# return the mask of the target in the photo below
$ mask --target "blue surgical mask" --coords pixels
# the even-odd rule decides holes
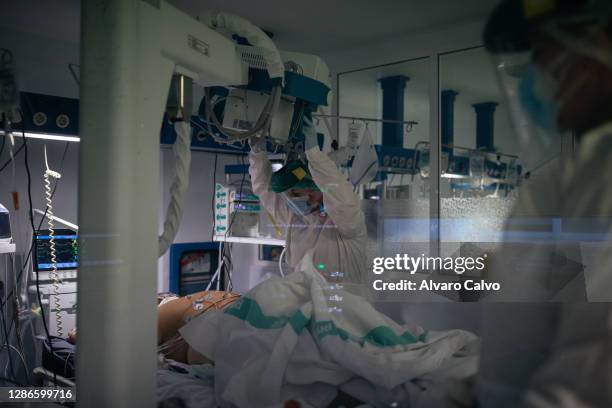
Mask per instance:
[[[312,212],[312,206],[308,203],[308,199],[307,195],[302,197],[293,197],[289,198],[290,206],[294,213],[298,215],[306,215]]]
[[[558,101],[554,100],[559,86],[557,81],[549,75],[544,72],[532,63],[521,78],[518,85],[518,95],[519,101],[523,108],[527,113],[532,121],[544,130],[554,131],[558,130],[557,123],[560,109]]]

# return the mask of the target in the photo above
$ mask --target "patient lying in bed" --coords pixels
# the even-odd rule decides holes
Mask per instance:
[[[223,309],[239,299],[240,295],[231,292],[211,291],[202,291],[183,297],[167,297],[161,300],[158,307],[158,351],[168,358],[181,362],[191,364],[202,364],[210,361],[194,350],[183,340],[179,333],[179,329],[193,318],[213,309]]]

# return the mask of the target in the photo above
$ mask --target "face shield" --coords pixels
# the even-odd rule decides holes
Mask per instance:
[[[562,131],[558,128],[559,102],[554,98],[558,91],[558,83],[544,70],[533,63],[531,51],[512,54],[498,54],[492,55],[498,81],[506,102],[506,106],[512,123],[521,161],[527,171],[534,169],[548,162],[560,154],[560,135]]]
[[[601,80],[612,76],[612,52],[610,37],[612,27],[609,11],[570,12],[540,17],[533,17],[512,15],[513,20],[503,16],[512,14],[512,9],[501,9],[491,20],[485,32],[485,42],[491,54],[500,87],[505,98],[513,126],[520,157],[526,171],[537,169],[561,154],[561,137],[572,132],[579,135],[606,120],[608,115],[602,112],[597,118],[598,105],[609,105],[612,88],[605,91],[605,81]]]

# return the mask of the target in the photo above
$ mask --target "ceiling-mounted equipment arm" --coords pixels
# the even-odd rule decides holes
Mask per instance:
[[[246,38],[251,45],[260,48],[266,61],[268,74],[272,78],[280,78],[282,81],[284,77],[284,65],[279,51],[274,43],[268,35],[262,30],[244,18],[230,14],[221,12],[210,12],[202,15],[199,19],[212,28],[220,30],[226,30],[241,37]]]
[[[175,72],[192,78],[194,82],[202,86],[210,86],[219,85],[228,86],[245,85],[248,81],[248,68],[243,62],[234,42],[208,26],[203,22],[197,20],[175,8],[164,1],[160,1],[158,9],[151,7],[144,14],[156,14],[152,18],[156,20],[158,25],[149,28],[151,33],[158,33],[154,37],[159,43],[161,57],[172,61],[175,65]],[[153,40],[144,38],[143,42]]]
[[[206,120],[209,132],[217,141],[222,143],[243,141],[253,136],[260,136],[269,131],[272,119],[276,112],[280,101],[284,79],[284,65],[277,47],[265,32],[245,19],[231,14],[219,12],[210,12],[201,16],[200,20],[213,29],[237,35],[244,38],[261,53],[265,61],[266,69],[271,80],[278,80],[277,84],[271,89],[268,99],[252,129],[245,131],[238,131],[224,127],[217,117],[213,109],[210,90],[206,88],[204,104]],[[211,123],[215,125],[218,132],[224,139],[212,132]]]

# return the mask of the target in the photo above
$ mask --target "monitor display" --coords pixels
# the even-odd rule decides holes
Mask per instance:
[[[54,232],[56,258],[56,265],[58,270],[77,269],[78,263],[77,232],[67,229],[56,229]],[[51,252],[51,237],[48,230],[40,230],[36,238],[36,258],[39,271],[49,271],[53,269],[53,264]]]

